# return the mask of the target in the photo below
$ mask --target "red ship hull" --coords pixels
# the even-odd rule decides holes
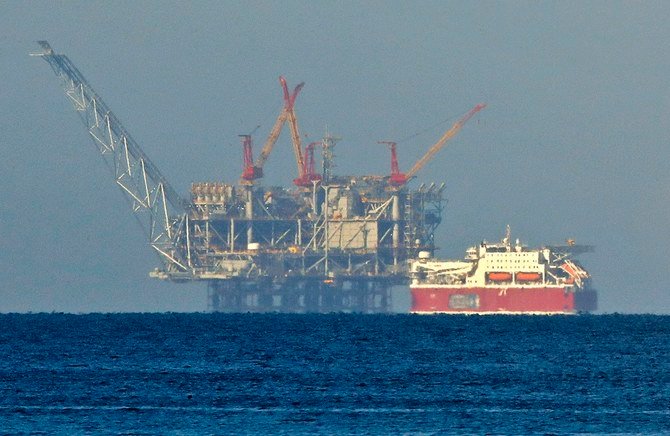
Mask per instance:
[[[595,290],[580,290],[573,292],[572,287],[554,286],[502,286],[466,287],[433,285],[419,286],[411,286],[412,304],[411,313],[435,313],[510,314],[571,314],[594,311],[597,307],[597,295]]]

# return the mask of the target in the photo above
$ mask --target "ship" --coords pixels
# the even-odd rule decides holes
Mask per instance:
[[[574,240],[568,239],[565,245],[548,246],[532,249],[522,244],[518,239],[512,244],[509,226],[501,242],[493,243],[482,242],[467,249],[464,260],[442,260],[434,259],[431,252],[425,251],[418,253],[417,259],[410,260],[410,288],[412,301],[410,312],[418,314],[529,314],[538,315],[590,313],[597,310],[597,292],[592,286],[591,275],[574,257],[581,253],[593,251],[593,246],[575,244]]]

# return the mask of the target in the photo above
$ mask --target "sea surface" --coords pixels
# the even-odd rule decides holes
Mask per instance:
[[[219,314],[0,314],[0,434],[324,434],[670,434],[670,316],[595,315],[589,316],[470,316]]]

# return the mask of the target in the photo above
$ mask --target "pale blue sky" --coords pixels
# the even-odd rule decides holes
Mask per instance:
[[[327,128],[338,136],[338,173],[387,173],[389,154],[377,140],[412,138],[398,143],[401,168],[408,169],[449,125],[437,123],[461,114],[480,101],[489,104],[419,176],[417,182],[446,182],[449,202],[437,239],[442,256],[459,257],[474,242],[499,239],[508,223],[516,236],[531,245],[562,242],[568,237],[597,248],[581,259],[593,275],[604,312],[670,312],[669,263],[670,231],[669,113],[670,109],[670,2],[447,2],[339,2],[305,1],[259,2],[75,1],[71,2],[4,2],[0,4],[0,127],[3,158],[0,162],[0,262],[0,311],[205,311],[205,285],[178,285],[150,280],[146,274],[158,263],[46,62],[28,56],[41,38],[72,59],[178,191],[186,195],[191,181],[236,181],[242,161],[238,135],[261,125],[258,142],[267,134],[282,103],[277,77],[283,73],[291,84],[307,82],[296,106],[302,132],[317,140]],[[267,182],[289,184],[295,169],[286,133],[266,166]]]

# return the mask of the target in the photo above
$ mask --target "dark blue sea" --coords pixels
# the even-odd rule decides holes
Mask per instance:
[[[12,314],[0,316],[0,434],[362,434],[670,434],[670,317],[617,315],[583,316],[475,316],[216,314]]]

